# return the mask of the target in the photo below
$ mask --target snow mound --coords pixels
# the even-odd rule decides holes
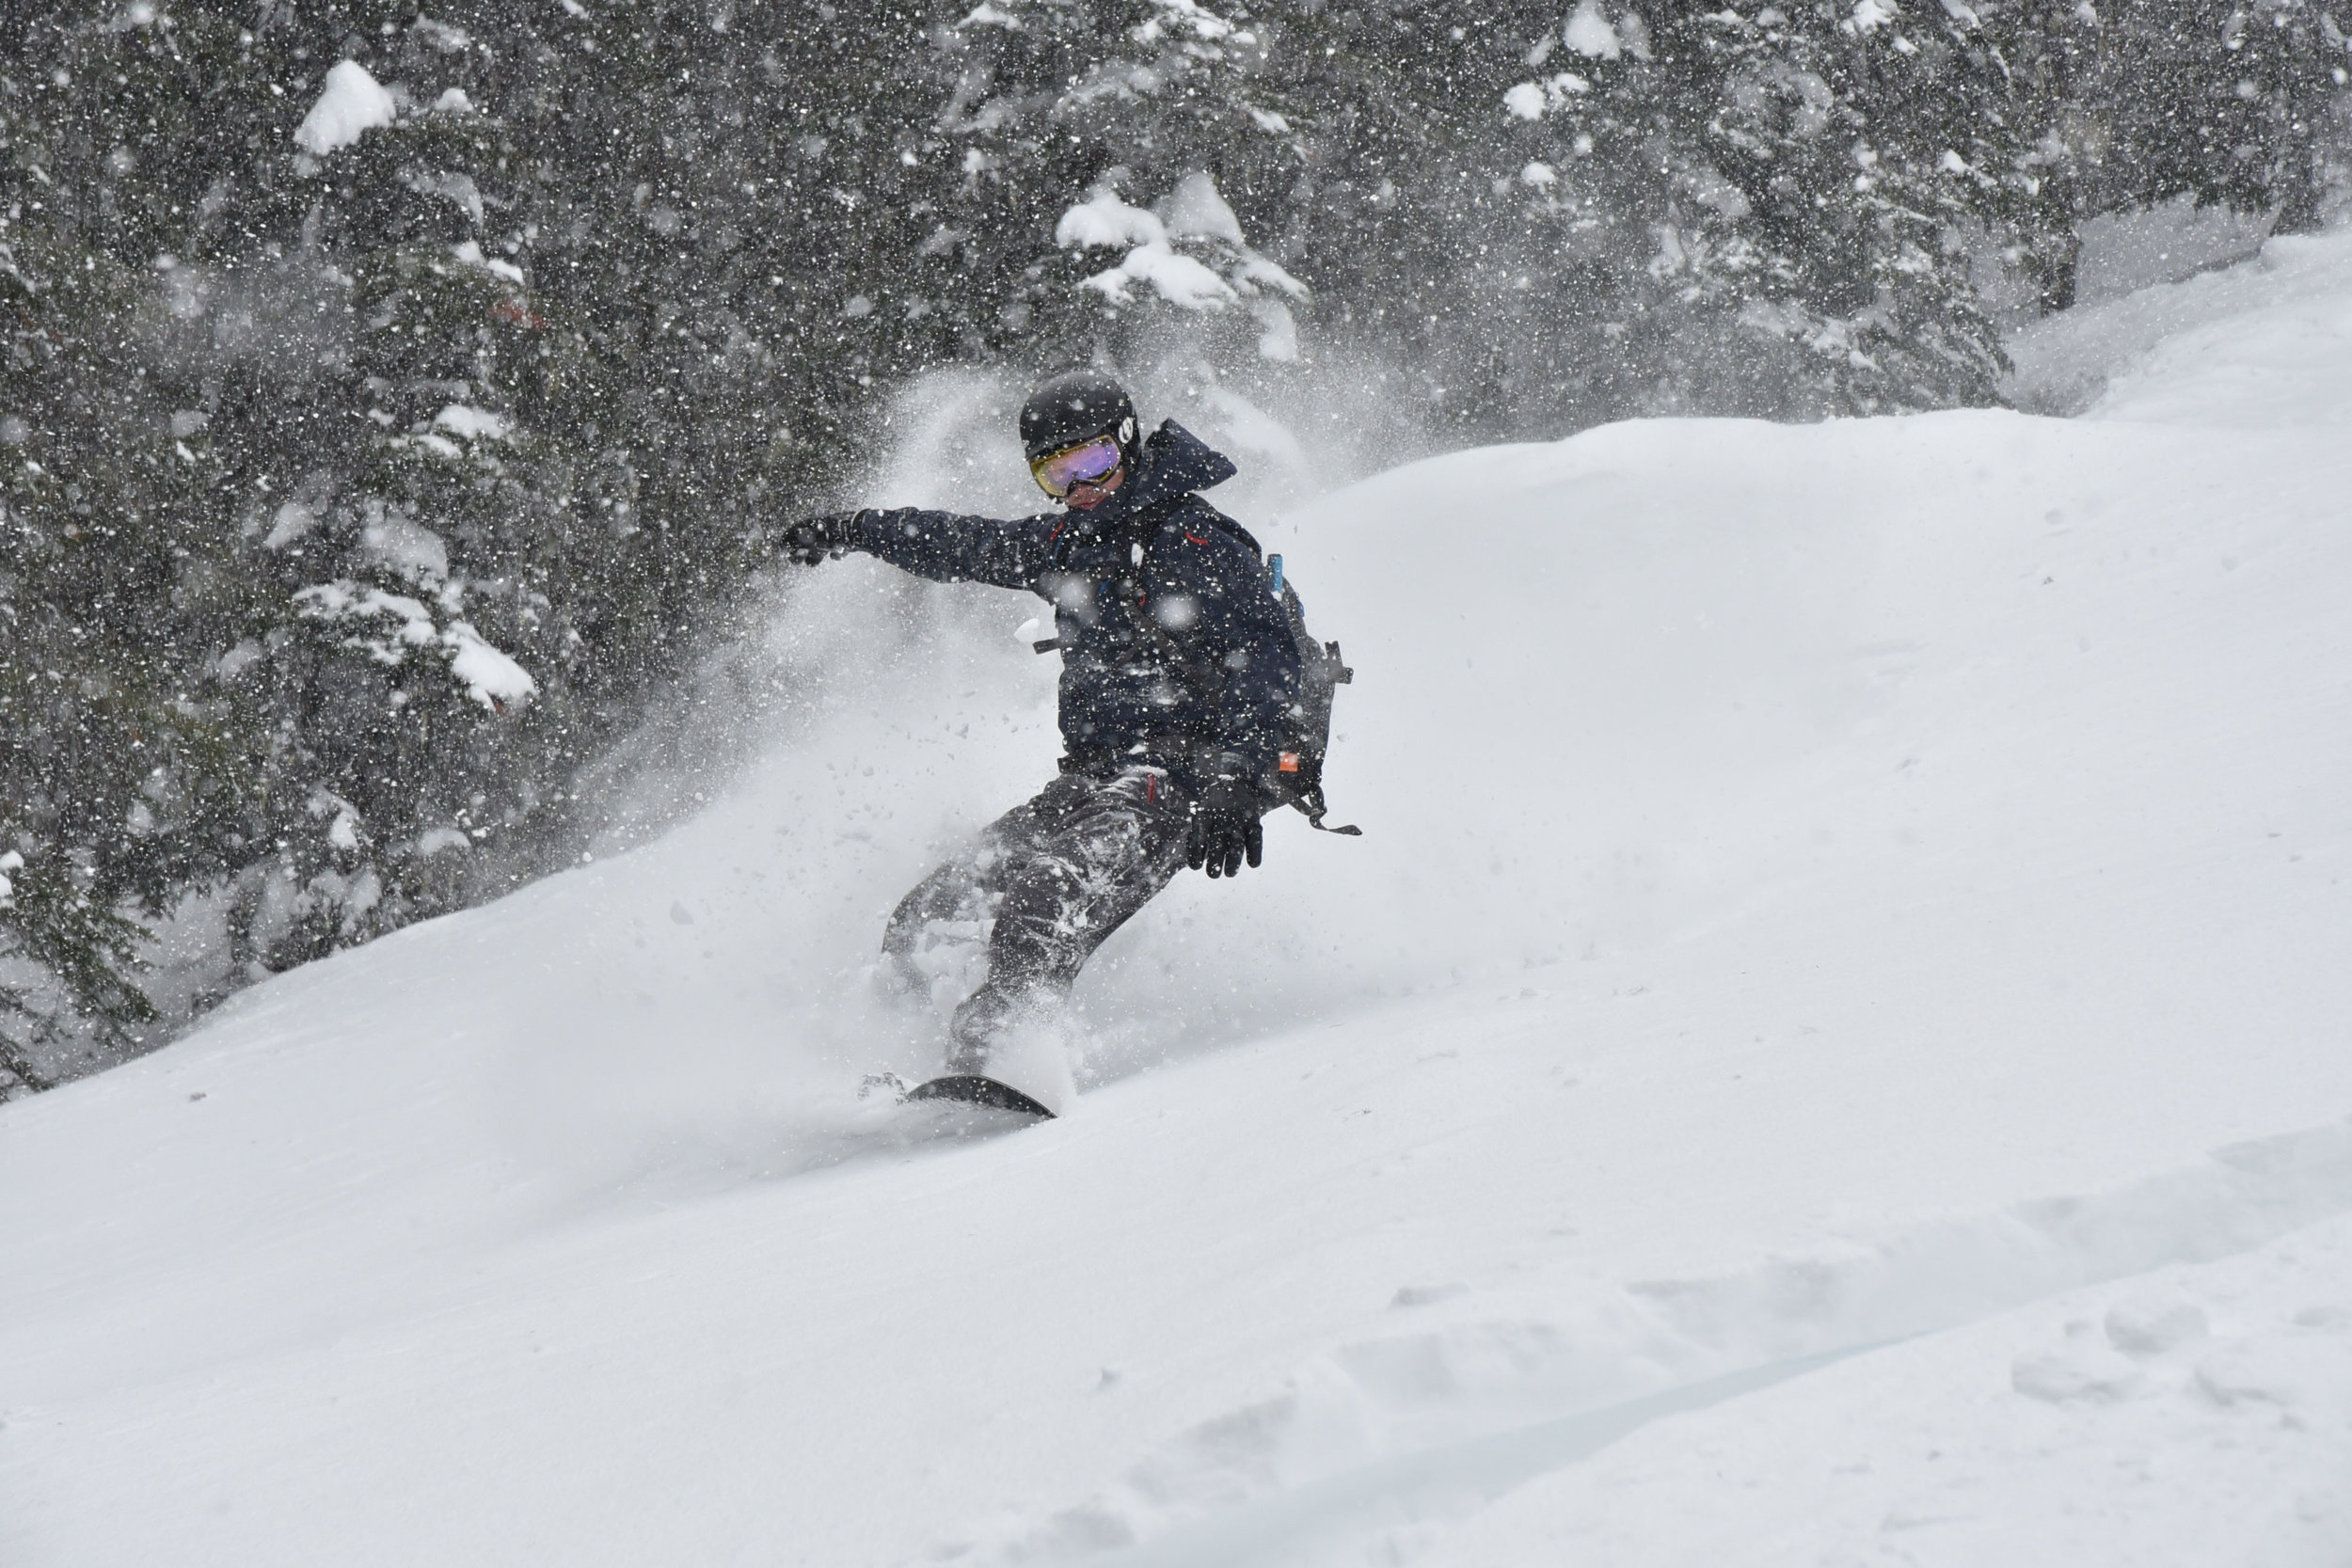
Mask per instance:
[[[2007,390],[2021,406],[2068,416],[2096,407],[2103,415],[2199,423],[2343,423],[2343,303],[2352,292],[2352,251],[2337,234],[2269,239],[2251,261],[2152,287],[2048,318],[2022,329],[2007,345],[2015,367]],[[2143,392],[2107,400],[2110,386],[2162,347],[2166,359]],[[2132,399],[2161,392],[2173,411]],[[2302,338],[2306,320],[2317,330]]]

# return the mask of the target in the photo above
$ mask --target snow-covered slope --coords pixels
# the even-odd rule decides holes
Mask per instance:
[[[1652,421],[1412,465],[1260,526],[1353,662],[1331,790],[1354,842],[1277,823],[1262,875],[1182,881],[1107,947],[1083,986],[1087,1092],[1066,1119],[999,1136],[924,1143],[853,1093],[860,1073],[927,1066],[937,1028],[870,1001],[862,969],[886,910],[943,842],[1022,796],[1051,766],[1051,666],[1013,640],[1029,607],[988,591],[921,589],[857,561],[811,578],[780,614],[771,657],[813,690],[759,768],[664,840],[268,984],[161,1055],[0,1112],[0,1561],[14,1564],[1321,1563],[2168,1561],[2343,1562],[2352,1552],[2352,238],[2276,243],[2153,344],[2083,337],[2115,388],[2087,420],[1977,413],[1805,427]]]

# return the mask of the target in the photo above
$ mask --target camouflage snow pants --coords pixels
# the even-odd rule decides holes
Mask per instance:
[[[1190,798],[1160,769],[1136,768],[1102,778],[1067,772],[985,829],[971,847],[933,871],[902,899],[890,920],[883,942],[884,961],[908,990],[926,989],[939,969],[933,954],[945,943],[986,942],[987,976],[953,1015],[951,1068],[973,1071],[984,1065],[991,1038],[1025,1010],[1058,1002],[1071,990],[1083,965],[1102,942],[1184,868]]]

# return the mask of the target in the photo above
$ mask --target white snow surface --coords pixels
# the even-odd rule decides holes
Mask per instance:
[[[1233,302],[1238,296],[1236,291],[1212,268],[1163,242],[1136,245],[1118,266],[1086,277],[1080,287],[1098,291],[1110,299],[1123,304],[1132,301],[1131,284],[1147,283],[1165,300],[1185,309],[1204,310]]]
[[[2272,239],[2247,263],[2137,291],[2049,319],[2020,331],[2008,344],[2015,368],[2010,389],[2019,402],[2064,413],[2095,407],[2098,416],[2157,422],[2282,422],[2340,428],[2352,415],[2352,377],[2342,373],[2345,355],[2352,352],[2352,250],[2334,237]],[[2295,386],[2253,385],[2280,375],[2295,377]]]
[[[347,58],[331,67],[325,78],[322,93],[293,135],[297,146],[321,158],[342,148],[355,144],[367,130],[393,125],[398,112],[395,99],[361,64]]]
[[[1054,665],[1008,642],[1026,600],[913,583],[860,558],[796,578],[770,651],[811,693],[755,768],[668,837],[251,989],[165,1052],[0,1114],[0,1560],[16,1568],[127,1564],[2341,1564],[2352,1560],[2352,447],[2345,340],[2352,236],[2275,243],[2150,342],[2045,344],[2113,388],[2091,419],[1977,412],[1809,425],[1649,420],[1412,464],[1279,517],[1247,515],[1354,665],[1328,782],[1356,841],[1271,823],[1264,868],[1227,884],[1187,875],[1107,944],[1079,988],[1077,1094],[1056,1122],[949,1135],[853,1092],[861,1073],[930,1068],[940,1022],[875,1001],[864,970],[888,908],[939,851],[1048,775]]]
[[[1133,247],[1120,264],[1087,277],[1081,285],[1120,303],[1132,302],[1131,283],[1149,283],[1163,297],[1181,308],[1199,310],[1229,304],[1238,297],[1235,290],[1211,267],[1171,246],[1168,228],[1156,213],[1128,205],[1108,185],[1095,187],[1086,201],[1070,207],[1057,223],[1056,241],[1060,248]],[[1172,199],[1182,201],[1184,218],[1198,224],[1205,215],[1187,186],[1181,186]],[[1209,197],[1223,204],[1210,184]]]
[[[353,625],[355,633],[344,640],[346,646],[364,650],[387,667],[404,665],[412,650],[436,647],[446,661],[452,677],[474,702],[495,712],[527,703],[538,690],[535,679],[516,659],[484,639],[471,624],[460,618],[439,626],[424,603],[417,598],[340,580],[305,587],[294,594],[305,618]],[[463,585],[448,583],[437,597],[446,609],[458,603]],[[437,544],[437,537],[418,527],[414,531]]]
[[[1133,284],[1148,283],[1162,298],[1183,309],[1199,311],[1218,309],[1269,287],[1303,299],[1307,288],[1279,264],[1247,247],[1238,219],[1207,173],[1197,171],[1184,177],[1152,211],[1128,205],[1108,183],[1096,186],[1086,200],[1068,209],[1057,223],[1056,241],[1060,248],[1132,247],[1120,264],[1085,278],[1080,285],[1120,304],[1134,303]],[[1268,328],[1259,346],[1265,358],[1285,360],[1296,357],[1295,330],[1287,309],[1275,301],[1254,298],[1253,307]],[[1231,279],[1173,245],[1180,239],[1215,240],[1232,247]]]
[[[1120,198],[1115,189],[1106,184],[1093,188],[1086,200],[1068,209],[1057,223],[1056,243],[1060,248],[1118,247],[1166,244],[1169,236],[1161,219],[1151,211],[1132,206]]]
[[[509,421],[499,414],[464,404],[450,404],[439,411],[433,420],[434,427],[469,439],[507,439],[512,432]],[[469,260],[481,261],[478,254]]]
[[[1613,60],[1619,57],[1621,51],[1620,40],[1615,30],[1601,14],[1595,0],[1580,0],[1580,4],[1563,25],[1563,40],[1571,50],[1589,57]]]
[[[384,509],[361,529],[361,544],[367,556],[423,586],[437,587],[448,578],[449,563],[446,544],[437,534],[414,520],[401,509]]]
[[[1203,238],[1223,240],[1237,248],[1246,247],[1246,241],[1236,214],[1218,190],[1211,175],[1198,170],[1185,176],[1155,208],[1168,235],[1179,238]]]
[[[453,622],[440,634],[453,676],[474,702],[495,712],[526,704],[538,690],[535,679],[516,659],[484,639],[471,624],[462,620]]]

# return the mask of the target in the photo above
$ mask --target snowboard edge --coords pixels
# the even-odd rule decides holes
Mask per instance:
[[[919,1084],[905,1093],[905,1101],[949,1100],[1052,1119],[1056,1114],[1034,1099],[1021,1091],[985,1076],[966,1073],[946,1075]]]

